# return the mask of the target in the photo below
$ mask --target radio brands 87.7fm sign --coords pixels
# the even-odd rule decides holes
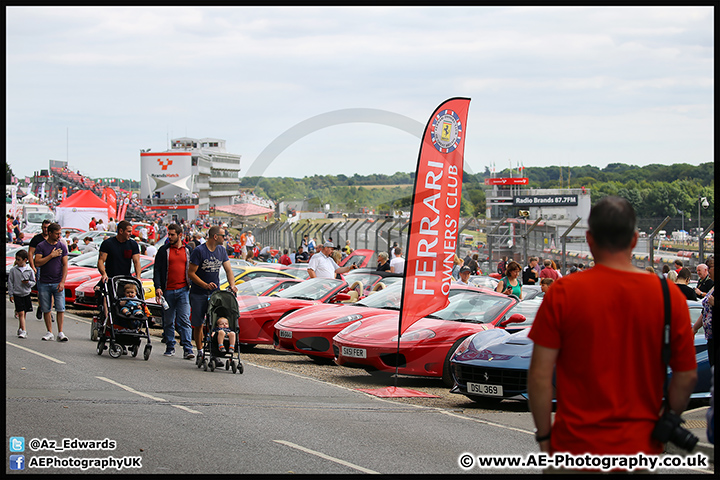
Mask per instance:
[[[513,206],[524,207],[560,206],[578,206],[578,195],[529,195],[527,196],[513,196]]]

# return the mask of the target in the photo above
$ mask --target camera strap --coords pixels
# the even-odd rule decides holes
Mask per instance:
[[[669,289],[667,281],[664,277],[660,277],[664,301],[664,316],[663,339],[663,344],[661,352],[662,361],[663,361],[665,379],[663,388],[664,402],[669,409],[668,387],[669,383],[669,379],[667,373],[667,369],[669,364],[671,353],[670,343],[671,325],[671,303]]]

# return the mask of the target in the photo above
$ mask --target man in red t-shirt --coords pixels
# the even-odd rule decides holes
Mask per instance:
[[[190,320],[189,288],[190,284],[188,272],[189,268],[190,249],[182,241],[182,228],[176,224],[170,224],[167,229],[168,242],[160,247],[155,257],[154,274],[154,284],[157,303],[162,303],[163,297],[169,308],[163,310],[163,336],[166,346],[165,356],[173,356],[175,352],[175,327],[177,329],[184,352],[183,359],[190,359],[196,358],[192,346],[192,334]]]
[[[650,437],[662,406],[665,367],[661,360],[664,307],[660,278],[632,266],[631,255],[638,238],[635,213],[628,201],[618,197],[604,197],[591,209],[586,237],[596,264],[592,269],[558,279],[546,294],[529,333],[534,345],[528,379],[529,403],[537,429],[536,438],[543,452],[565,452],[576,455],[587,453],[598,455],[623,454],[661,454],[664,446]],[[694,343],[686,300],[675,284],[669,284],[672,310],[670,367],[673,373],[669,388],[670,407],[677,415],[684,411],[697,379]],[[555,420],[551,427],[552,399],[554,394],[557,400]]]

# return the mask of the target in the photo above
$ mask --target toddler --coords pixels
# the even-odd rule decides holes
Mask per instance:
[[[31,289],[36,284],[33,270],[27,264],[28,258],[28,254],[26,250],[19,250],[15,256],[15,263],[8,273],[7,281],[8,285],[8,293],[10,301],[15,304],[15,309],[19,324],[17,335],[20,338],[26,338],[27,336],[25,321],[26,317],[26,312],[32,312]]]
[[[123,315],[136,317],[140,318],[144,316],[143,303],[136,300],[132,300],[133,298],[137,298],[137,290],[134,284],[129,283],[124,286],[124,292],[123,296],[128,298],[128,300],[123,300],[118,303],[122,307],[120,310]]]
[[[213,330],[213,334],[216,338],[219,351],[224,354],[226,351],[224,344],[225,335],[227,335],[229,342],[229,347],[227,351],[232,354],[235,348],[235,333],[229,329],[228,319],[224,317],[219,317]]]

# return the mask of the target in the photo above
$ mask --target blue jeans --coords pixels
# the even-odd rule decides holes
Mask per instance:
[[[64,290],[58,291],[58,283],[43,283],[37,282],[38,292],[38,299],[41,310],[43,313],[47,313],[51,312],[52,306],[52,300],[54,296],[55,312],[65,312],[65,294]]]
[[[180,336],[180,343],[186,353],[192,352],[190,318],[189,287],[163,292],[170,309],[163,310],[163,335],[167,349],[174,348],[176,343],[175,338],[175,326]]]

